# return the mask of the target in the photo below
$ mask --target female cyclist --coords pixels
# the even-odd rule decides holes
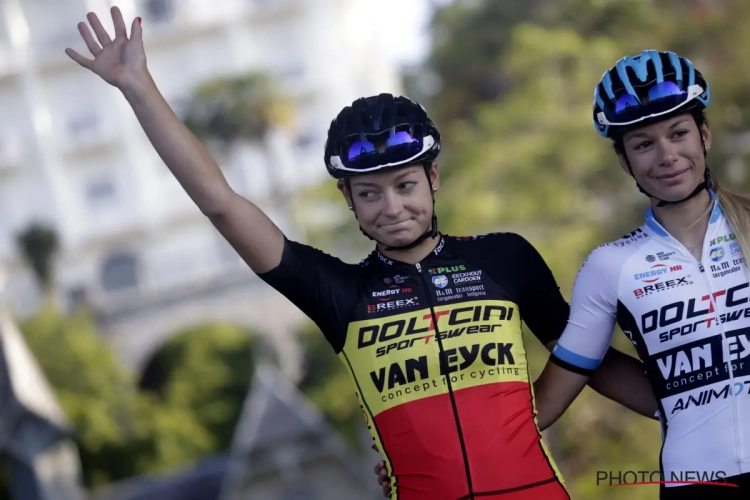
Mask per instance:
[[[543,443],[537,426],[521,331],[522,319],[550,350],[566,325],[569,309],[541,255],[523,238],[510,232],[459,238],[439,234],[433,201],[440,181],[436,159],[440,149],[440,134],[422,106],[406,98],[387,94],[359,99],[342,110],[331,123],[323,159],[365,235],[376,242],[374,251],[358,265],[350,265],[302,243],[290,241],[259,208],[233,191],[210,155],[170,108],[148,74],[139,18],[133,21],[129,38],[120,9],[111,8],[115,36],[112,40],[94,13],[87,15],[96,40],[84,22],[77,27],[94,59],[87,59],[71,49],[65,51],[72,59],[121,91],[160,157],[196,204],[258,276],[305,312],[318,326],[349,371],[366,423],[391,475],[391,499],[455,499],[500,497],[505,500],[569,498],[562,478]],[[645,415],[653,415],[657,405],[637,359],[612,350],[590,384],[595,390]]]
[[[535,386],[540,428],[546,428],[559,417],[578,394],[608,349],[616,322],[637,349],[659,405],[664,439],[661,454],[661,499],[750,498],[750,288],[745,260],[750,250],[750,200],[720,189],[705,160],[713,139],[704,112],[710,101],[710,86],[689,60],[670,52],[645,51],[634,57],[625,57],[603,75],[595,90],[593,121],[600,134],[611,139],[622,169],[635,179],[637,186],[652,202],[645,216],[645,224],[628,236],[595,248],[581,268],[573,289],[570,321]],[[685,479],[726,484],[686,484]]]

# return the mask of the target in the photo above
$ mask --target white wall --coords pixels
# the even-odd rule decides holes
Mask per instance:
[[[182,285],[222,271],[222,263],[236,258],[177,183],[154,152],[121,94],[66,58],[62,50],[68,45],[88,55],[75,26],[93,8],[110,29],[109,0],[4,0],[0,16],[9,16],[13,26],[0,22],[0,157],[0,260],[10,264],[11,299],[21,311],[34,306],[36,289],[15,249],[14,233],[33,219],[54,222],[64,244],[58,267],[61,297],[74,287],[86,286],[91,294],[102,294],[102,266],[107,257],[124,251],[136,256],[140,286],[163,288]],[[172,3],[180,8],[162,20],[147,16],[146,0],[117,1],[127,21],[141,14],[150,70],[170,104],[176,107],[200,81],[223,74],[268,69],[278,73],[282,88],[298,98],[298,137],[281,132],[272,137],[274,169],[292,186],[301,186],[327,177],[322,158],[326,131],[334,114],[357,97],[385,91],[398,92],[397,68],[379,54],[377,35],[365,36],[367,23],[360,23],[362,0],[219,0],[177,0]],[[233,188],[262,205],[268,192],[267,151],[257,147],[249,147],[222,166]],[[5,144],[18,144],[20,166],[11,169],[4,159]],[[285,230],[291,231],[281,214],[269,213]],[[4,32],[18,44],[8,51]],[[12,18],[18,3],[25,18]],[[23,20],[28,24],[29,36],[25,38]],[[15,67],[12,58],[24,65]]]

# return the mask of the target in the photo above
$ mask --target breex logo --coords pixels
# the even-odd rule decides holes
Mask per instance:
[[[633,292],[637,299],[651,294],[673,289],[677,287],[692,285],[694,281],[690,281],[690,275],[673,279],[672,279],[635,289]],[[676,268],[681,268],[681,266],[673,266]]]
[[[652,283],[657,281],[661,278],[672,272],[682,270],[682,266],[674,266],[670,267],[664,264],[654,264],[649,271],[634,274],[634,279],[647,283]]]
[[[683,336],[691,334],[704,324],[707,329],[715,326],[716,322],[723,324],[736,321],[742,318],[750,318],[750,307],[721,314],[717,317],[715,313],[714,303],[719,307],[719,301],[723,301],[723,307],[729,309],[748,303],[748,296],[747,289],[750,285],[745,283],[720,291],[714,292],[710,295],[704,295],[698,299],[694,298],[684,301],[673,302],[648,312],[641,316],[641,332],[645,335],[660,330],[664,330],[658,334],[660,342],[666,342],[677,336]]]
[[[420,306],[416,296],[412,298],[400,299],[396,300],[367,305],[367,313],[375,313],[379,312],[390,311],[407,307],[413,307]]]
[[[440,276],[433,276],[432,279],[432,283],[438,288],[445,288],[448,284],[448,279],[447,277],[443,275],[438,275]]]
[[[364,320],[350,324],[342,354],[357,379],[361,394],[373,416],[389,408],[423,398],[447,393],[449,383],[454,391],[486,384],[507,382],[528,383],[527,365],[521,331],[521,321],[515,304],[508,301],[488,300],[440,306],[432,311],[425,309],[374,320]],[[439,340],[442,350],[434,346]]]
[[[710,258],[713,262],[720,262],[725,256],[725,252],[723,246],[719,246],[711,249],[709,254]]]
[[[736,242],[731,242],[729,246],[731,255],[733,256],[737,255],[741,253],[740,245]]]

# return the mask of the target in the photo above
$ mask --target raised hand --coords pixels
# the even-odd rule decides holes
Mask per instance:
[[[94,58],[90,59],[83,56],[71,48],[66,48],[65,53],[78,64],[92,71],[108,83],[122,90],[133,84],[148,74],[146,63],[146,58],[143,46],[140,18],[133,19],[130,40],[128,37],[125,23],[119,7],[111,7],[111,14],[114,26],[115,36],[113,41],[96,15],[92,11],[86,16],[96,36],[96,41],[87,24],[83,22],[78,24],[78,29],[84,41]]]

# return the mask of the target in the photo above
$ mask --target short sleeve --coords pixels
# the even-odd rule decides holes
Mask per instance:
[[[285,239],[281,263],[273,269],[258,275],[262,280],[282,294],[302,311],[319,327],[337,353],[343,349],[346,332],[346,319],[357,301],[359,266],[348,264],[311,246]]]
[[[602,246],[593,251],[580,268],[572,293],[570,319],[560,339],[552,352],[551,360],[560,366],[574,372],[589,375],[599,366],[611,343],[617,316],[619,274],[622,265],[621,258],[613,253],[614,247]]]
[[[562,295],[552,272],[543,258],[536,248],[524,238],[519,235],[514,235],[514,240],[517,250],[518,269],[521,274],[519,278],[520,283],[519,306],[524,320],[535,336],[544,344],[559,339],[566,325],[570,309],[568,303]]]

